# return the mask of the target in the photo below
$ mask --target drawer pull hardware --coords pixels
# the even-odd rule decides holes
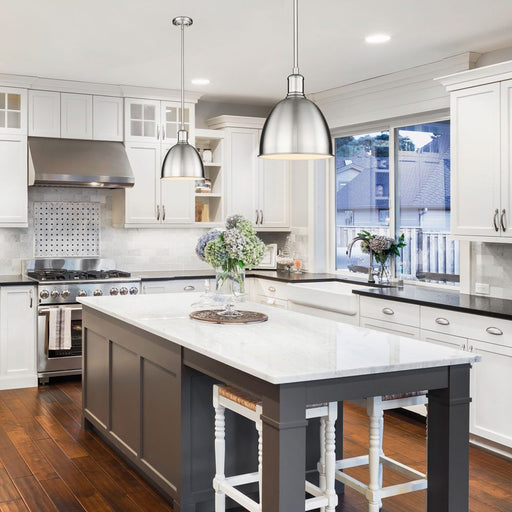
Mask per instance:
[[[394,315],[394,311],[390,308],[386,307],[382,309],[382,312],[386,315]]]
[[[441,317],[439,317],[435,319],[435,321],[437,324],[445,326],[450,324],[449,320],[445,318]]]
[[[503,335],[503,331],[500,329],[496,327],[488,327],[486,330],[486,332],[492,335]]]
[[[276,292],[276,288],[272,286],[269,286],[268,289],[268,291],[273,293]]]
[[[160,207],[161,206],[157,205],[157,220],[160,220]]]
[[[500,210],[496,209],[494,214],[493,221],[495,231],[497,232],[499,231],[498,220],[499,215],[499,211]]]
[[[259,212],[258,210],[254,210],[256,211],[256,220],[255,222],[257,226],[259,223]]]
[[[195,286],[191,285],[188,285],[183,288],[184,291],[191,291],[195,290]]]
[[[506,232],[505,219],[506,211],[507,210],[503,209],[501,214],[500,219],[501,228],[503,232]]]

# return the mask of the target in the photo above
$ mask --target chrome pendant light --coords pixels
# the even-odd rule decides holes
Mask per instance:
[[[333,156],[332,140],[326,120],[320,110],[314,103],[307,99],[304,93],[304,77],[299,73],[298,60],[298,0],[293,0],[293,15],[294,19],[293,34],[294,45],[293,50],[294,65],[292,73],[288,78],[288,92],[286,98],[275,105],[264,125],[260,141],[260,152],[259,157],[270,159],[304,160],[329,158]]]
[[[204,169],[202,160],[196,148],[188,143],[188,132],[185,128],[184,119],[184,31],[186,26],[192,25],[193,21],[190,17],[180,16],[172,20],[173,25],[181,27],[181,104],[180,127],[177,136],[178,141],[167,153],[163,162],[161,173],[161,179],[204,179]]]

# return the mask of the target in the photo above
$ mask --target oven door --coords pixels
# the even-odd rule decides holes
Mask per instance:
[[[42,377],[45,373],[62,372],[63,375],[71,370],[81,370],[82,360],[82,306],[79,304],[73,304],[62,306],[39,306],[38,311],[37,345],[38,355],[38,374]],[[49,350],[48,346],[49,334],[49,314],[51,310],[60,307],[64,307],[71,310],[71,350]]]

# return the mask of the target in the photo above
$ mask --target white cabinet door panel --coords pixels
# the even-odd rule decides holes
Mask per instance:
[[[160,144],[148,144],[126,143],[126,150],[130,164],[134,173],[135,183],[134,187],[126,189],[125,194],[125,224],[155,224],[159,222],[157,218],[157,198],[159,195],[159,176],[158,171],[160,164]]]
[[[61,138],[82,139],[88,140],[92,138],[93,133],[92,124],[92,96],[84,94],[61,93]]]
[[[0,188],[0,227],[26,227],[28,223],[28,200],[27,177],[27,136],[18,136],[0,135],[0,181],[2,185]]]
[[[93,140],[123,141],[123,98],[103,96],[93,96]]]
[[[512,80],[501,82],[501,145],[502,149],[501,174],[501,203],[500,220],[501,238],[512,238]]]
[[[25,89],[6,87],[0,87],[0,134],[13,135],[27,135],[27,90]]]
[[[500,83],[490,84],[456,91],[451,94],[451,110],[452,170],[451,193],[452,208],[451,213],[451,233],[458,235],[499,237],[501,144],[500,139]]]
[[[259,181],[259,206],[261,211],[260,220],[261,227],[286,227],[290,225],[290,218],[289,162],[280,160],[259,159],[260,170]]]
[[[29,90],[28,94],[29,100],[28,120],[29,124],[28,134],[31,136],[46,137],[60,137],[61,125],[61,107],[60,92]]]
[[[472,365],[471,376],[472,401],[470,419],[470,429],[471,433],[501,444],[512,447],[512,388],[510,380],[512,373],[512,348],[505,347],[479,341],[469,340],[470,347],[475,352],[482,355],[482,360]]]

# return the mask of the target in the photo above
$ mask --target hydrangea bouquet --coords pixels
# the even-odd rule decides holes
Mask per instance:
[[[378,276],[381,282],[389,279],[389,275],[386,266],[388,260],[390,256],[400,256],[400,252],[399,249],[406,246],[405,235],[401,234],[398,240],[386,236],[373,234],[368,231],[362,231],[356,234],[362,239],[361,248],[364,253],[372,253],[380,267]]]
[[[213,266],[217,270],[216,281],[216,291],[222,294],[224,285],[230,285],[229,295],[241,295],[245,294],[244,283],[244,268],[249,267],[255,267],[261,262],[265,251],[265,245],[258,237],[251,223],[241,215],[234,215],[226,218],[226,226],[224,230],[212,229],[199,238],[196,248],[196,253],[199,258]]]

